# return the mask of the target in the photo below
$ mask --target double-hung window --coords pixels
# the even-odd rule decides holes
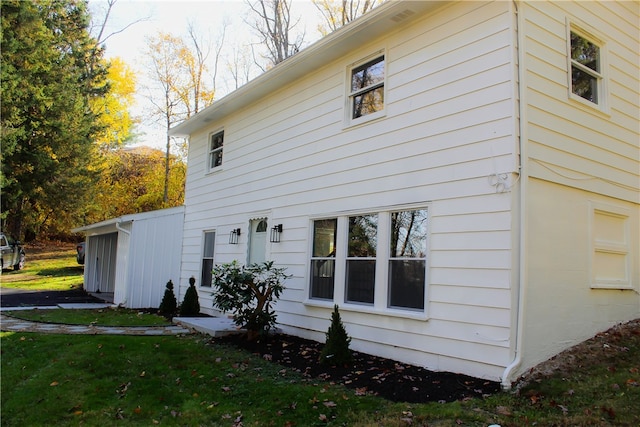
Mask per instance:
[[[350,113],[350,120],[352,120],[384,110],[385,63],[385,57],[383,55],[350,69],[350,91],[349,95]]]
[[[313,236],[313,246],[311,262],[311,290],[310,294],[311,298],[332,300],[334,296],[336,245],[337,229],[337,219],[333,218],[314,221]]]
[[[214,264],[215,236],[215,231],[204,232],[203,243],[202,270],[200,286],[207,287],[212,287],[212,272]]]
[[[349,217],[348,242],[348,250],[346,262],[346,302],[366,303],[373,304],[374,300],[377,240],[377,229],[378,215],[362,215]]]
[[[358,310],[369,310],[368,305],[374,310],[396,309],[424,312],[425,306],[427,271],[427,247],[428,217],[426,208],[389,210],[313,221],[313,245],[310,266],[310,291],[309,296],[311,300],[328,300],[343,306],[359,306]]]
[[[426,268],[427,210],[422,210],[391,212],[391,238],[390,242],[388,303],[389,307],[396,307],[418,309],[424,309]]]
[[[605,97],[604,85],[603,54],[602,43],[587,35],[587,33],[577,28],[570,25],[569,36],[569,55],[570,77],[569,81],[570,87],[570,94],[572,98],[580,100],[585,100],[602,107],[604,104],[604,95]]]
[[[218,167],[222,165],[223,151],[224,135],[224,131],[220,131],[210,136],[209,144],[208,159],[208,170],[211,171]]]

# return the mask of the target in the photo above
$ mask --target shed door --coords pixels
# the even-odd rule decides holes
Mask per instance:
[[[268,227],[266,219],[260,219],[258,220],[253,220],[249,223],[251,227],[249,249],[249,260],[248,264],[259,263],[263,263],[266,259],[265,255],[266,249],[266,239]]]
[[[88,247],[85,263],[89,263],[89,277],[86,278],[87,282],[86,290],[92,292],[100,291],[101,292],[114,292],[115,288],[115,275],[118,233],[103,234],[105,235],[91,236],[88,240]]]

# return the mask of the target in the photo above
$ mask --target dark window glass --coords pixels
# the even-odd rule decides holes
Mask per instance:
[[[598,86],[601,71],[600,66],[600,48],[572,31],[571,33],[571,89],[574,94],[579,96],[594,103],[598,103],[599,99]]]
[[[204,241],[202,265],[202,275],[200,285],[204,287],[212,287],[212,274],[214,254],[215,244],[215,232],[204,232]]]
[[[348,250],[346,264],[346,300],[350,302],[373,303],[374,299],[376,257],[377,243],[377,227],[378,219],[377,215],[350,216],[349,221]]]
[[[391,242],[389,266],[389,306],[394,307],[416,309],[424,309],[424,303],[426,280],[426,264],[427,210],[413,210],[409,211],[393,212],[391,216]]]
[[[210,169],[220,166],[222,163],[223,146],[224,138],[224,132],[220,132],[211,136],[209,155],[209,165]]]
[[[311,287],[310,298],[333,299],[334,295],[335,271],[335,256],[337,223],[337,219],[314,220],[313,250],[311,262]]]
[[[352,118],[357,118],[374,112],[381,111],[384,107],[384,90],[385,68],[384,55],[358,67],[352,70],[351,79],[351,94]]]

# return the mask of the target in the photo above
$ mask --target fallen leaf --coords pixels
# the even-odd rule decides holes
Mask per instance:
[[[325,422],[327,422],[327,416],[324,414],[320,414],[319,416],[319,420]]]
[[[60,384],[56,381],[52,381],[54,382],[50,383],[50,386],[56,386]]]
[[[327,401],[323,402],[323,405],[327,407],[335,407],[338,405],[335,402],[331,401]]]
[[[497,406],[496,408],[496,412],[501,415],[509,416],[513,415],[512,414],[509,408],[505,406]]]
[[[138,407],[134,408],[134,413],[139,414],[143,411],[142,410],[140,406],[136,406]]]
[[[146,371],[142,371],[139,376],[142,377],[144,377],[146,375]]]
[[[222,391],[227,392],[231,391],[231,388],[226,386],[222,387],[221,386]]]

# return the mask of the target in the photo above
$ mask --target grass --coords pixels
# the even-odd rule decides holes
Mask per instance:
[[[515,393],[501,393],[483,398],[451,403],[410,404],[390,402],[373,396],[360,396],[354,391],[316,379],[303,378],[297,373],[243,351],[213,343],[204,335],[139,337],[134,336],[64,335],[7,332],[0,334],[2,380],[0,386],[3,426],[88,425],[237,426],[404,426],[485,426],[496,423],[502,426],[638,426],[640,420],[640,328],[626,334],[614,333],[602,336],[575,352],[562,369],[551,375],[532,382]],[[92,322],[104,313],[55,310],[33,314],[61,315],[66,323]],[[53,251],[50,262],[43,257],[39,271],[53,271],[52,277],[63,278],[69,262],[60,263],[59,251]],[[115,310],[109,313],[114,324],[126,324],[138,315],[128,310]],[[27,281],[14,283],[16,287],[31,286]]]
[[[8,288],[17,288],[34,291],[49,290],[53,291],[66,290],[82,287],[84,270],[82,265],[77,264],[75,244],[60,244],[55,246],[49,245],[45,247],[39,246],[25,246],[26,258],[25,268],[19,271],[5,270],[2,274],[2,286]]]
[[[119,308],[107,308],[90,310],[82,309],[69,309],[21,310],[4,312],[6,314],[21,319],[40,322],[81,325],[112,326],[157,326],[171,324],[164,317],[134,310]]]

